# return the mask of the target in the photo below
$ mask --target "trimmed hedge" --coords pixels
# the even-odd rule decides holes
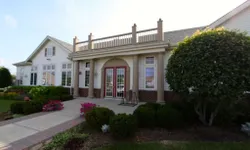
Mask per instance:
[[[153,128],[155,126],[156,116],[156,111],[152,105],[150,105],[144,104],[146,105],[141,105],[135,110],[133,114],[136,118],[138,122],[139,127],[146,127]]]
[[[16,102],[11,104],[10,108],[12,113],[15,114],[24,114],[26,115],[34,113],[41,112],[44,104],[45,104],[49,101],[47,100],[34,100],[32,101],[24,102],[26,101],[21,102]]]
[[[26,102],[22,101],[24,102],[16,102],[12,103],[10,107],[10,111],[14,114],[23,114],[24,113],[23,110],[23,106],[24,106]]]
[[[124,113],[125,114],[120,114],[113,116],[110,120],[110,130],[113,136],[117,138],[125,138],[129,137],[134,136],[137,129],[137,122],[136,117],[132,115],[128,115]]]
[[[182,126],[183,121],[182,120],[183,118],[181,113],[175,109],[170,105],[167,104],[162,106],[157,110],[156,114],[156,118],[157,124],[159,127],[170,129],[174,128],[178,128],[178,127]]]
[[[109,124],[110,119],[116,114],[111,110],[107,108],[103,107],[96,107],[94,108],[88,112],[86,114],[85,119],[86,117],[86,122],[94,128],[98,130],[101,130],[102,125],[107,124]]]

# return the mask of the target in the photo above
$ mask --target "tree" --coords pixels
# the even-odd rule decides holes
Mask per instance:
[[[248,89],[250,81],[250,37],[246,36],[246,34],[234,31],[229,31],[222,28],[215,29],[207,29],[203,31],[198,31],[190,37],[184,39],[184,41],[179,43],[177,47],[173,51],[173,53],[169,60],[166,70],[166,78],[172,90],[183,96],[186,96],[194,105],[195,112],[198,114],[200,120],[206,125],[211,126],[215,117],[222,108],[229,107],[238,102],[243,93]]]
[[[11,85],[12,83],[12,77],[8,69],[4,67],[0,67],[0,88],[3,88]]]

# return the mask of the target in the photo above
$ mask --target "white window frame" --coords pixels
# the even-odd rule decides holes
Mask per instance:
[[[90,86],[88,85],[86,86],[86,72],[89,72],[89,76],[90,76],[90,62],[86,62],[84,64],[84,87],[87,88]],[[87,63],[89,64],[89,67],[87,67]],[[88,81],[89,80],[89,77],[88,77]],[[89,81],[88,82],[89,85]]]
[[[43,64],[42,70],[43,68],[42,73],[42,85],[45,86],[55,86],[56,84],[56,65],[54,64],[45,64],[44,66]],[[46,81],[46,79],[44,79],[44,72],[47,79],[48,73],[50,73],[50,74],[54,73],[54,85],[52,85],[51,78],[50,76],[49,81]]]
[[[61,68],[61,85],[64,87],[71,87],[72,85],[72,72],[73,64],[70,62],[66,62],[68,63],[62,63]],[[63,81],[62,77],[62,73],[65,72],[66,73],[65,77],[64,81],[65,79],[65,85],[62,85],[62,79]],[[70,78],[71,76],[70,81],[70,85],[66,84],[68,83],[67,79],[68,81],[68,72],[70,72]],[[65,65],[65,69],[64,67]]]
[[[29,82],[31,86],[35,86],[39,84],[38,83],[37,80],[38,82],[38,65],[33,65],[35,66],[31,66],[30,78]],[[33,79],[32,85],[31,82],[31,78],[33,78],[32,81]],[[36,72],[36,78],[35,78],[34,73],[35,74]],[[31,75],[33,72],[33,77]],[[36,82],[35,81],[35,79],[36,79]],[[35,83],[36,83],[37,84],[33,84]]]
[[[49,47],[47,47],[47,57],[52,57],[53,55],[53,47],[51,46]]]
[[[147,56],[144,58],[144,83],[143,83],[145,91],[146,90],[152,90],[156,89],[156,78],[157,80],[156,75],[156,61],[155,56]],[[146,72],[147,68],[153,68],[153,73],[154,73],[153,77],[153,81],[152,84],[153,82],[153,87],[147,87],[146,82]],[[153,57],[153,63],[147,63],[147,58],[151,58]]]

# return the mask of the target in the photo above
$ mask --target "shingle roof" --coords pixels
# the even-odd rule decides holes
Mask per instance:
[[[179,43],[177,42],[181,42],[185,37],[190,36],[198,30],[201,30],[205,28],[203,25],[202,27],[198,27],[186,29],[172,31],[164,32],[164,39],[165,41],[169,41],[171,46],[175,46]]]
[[[22,66],[31,65],[31,62],[21,61],[23,62],[18,62],[12,65],[17,66]]]

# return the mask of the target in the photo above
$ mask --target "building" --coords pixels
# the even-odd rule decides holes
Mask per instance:
[[[245,31],[250,35],[250,0],[248,0],[211,24],[207,26],[180,30],[175,31],[163,32],[163,21],[160,19],[157,23],[156,27],[139,31],[135,23],[129,33],[94,39],[91,33],[86,41],[80,41],[76,36],[73,40],[73,46],[69,44],[48,36],[31,55],[26,61],[15,64],[17,67],[17,78],[24,85],[56,85],[61,85],[74,88],[74,96],[120,99],[124,97],[131,100],[139,99],[141,101],[155,101],[160,102],[169,99],[173,96],[165,79],[165,69],[172,50],[175,46],[187,36],[192,35],[195,31],[204,29],[207,27],[214,28],[223,26],[229,29],[237,29]],[[51,45],[55,45],[56,49],[56,53],[63,53],[59,58],[58,55],[47,58],[45,54],[47,45]],[[52,71],[43,70],[54,64],[54,72]],[[53,56],[53,46],[51,52]]]
[[[13,64],[17,67],[16,81],[18,85],[55,85],[55,86],[62,85],[67,87],[71,87],[73,72],[73,68],[71,60],[68,59],[68,55],[71,53],[73,48],[72,45],[57,39],[50,36],[47,36],[39,45],[33,52],[25,61]]]

